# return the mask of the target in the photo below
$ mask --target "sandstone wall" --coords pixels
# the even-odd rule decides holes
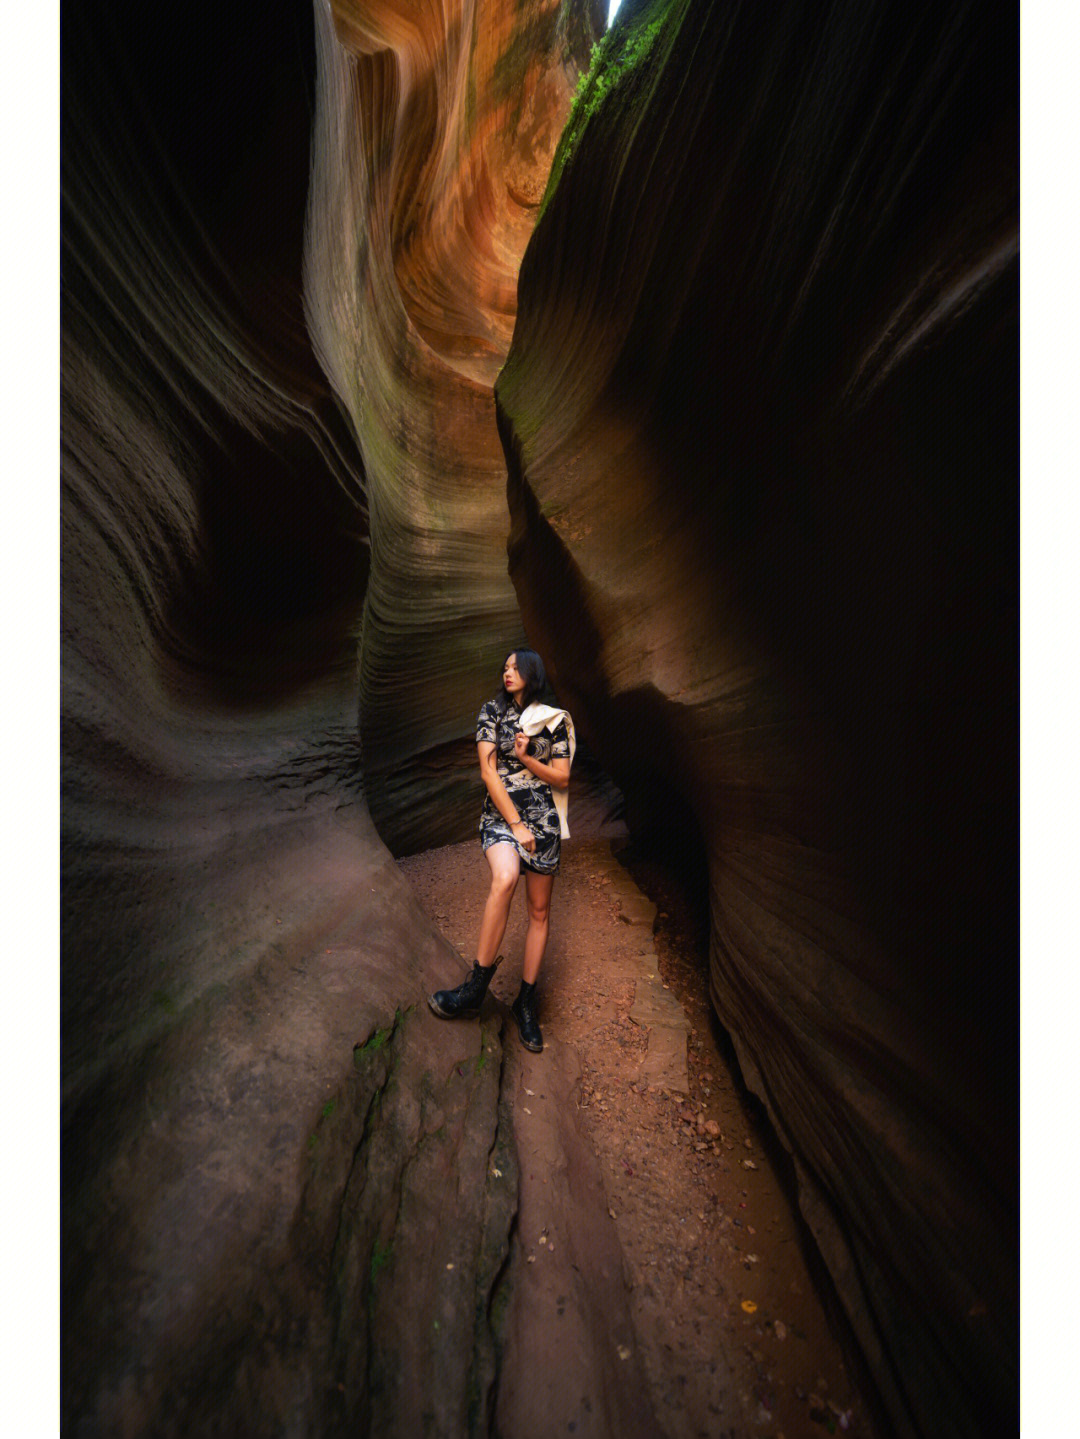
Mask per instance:
[[[742,1065],[795,1159],[802,1203],[899,1431],[986,1433],[1014,1411],[1016,1388],[1016,496],[1017,224],[1014,18],[1005,7],[685,4],[627,6],[567,127],[543,215],[522,266],[515,343],[495,389],[510,474],[511,572],[527,626],[550,661],[561,693],[642,816],[706,847],[710,874],[712,996]]]
[[[461,965],[413,901],[368,814],[394,763],[452,739],[471,759],[466,807],[476,823],[471,719],[521,621],[505,570],[505,480],[489,383],[510,339],[517,262],[560,125],[544,105],[567,102],[575,74],[564,32],[585,22],[538,5],[519,34],[510,7],[462,8],[445,33],[367,11],[371,31],[282,0],[258,13],[183,6],[169,21],[134,5],[81,4],[65,15],[63,153],[63,1407],[65,1428],[81,1433],[399,1432],[403,1413],[452,1433],[484,1418],[493,1340],[474,1314],[491,1300],[514,1218],[511,1158],[505,1201],[488,1193],[487,1160],[500,1143],[497,1030],[482,1074],[473,1027],[420,1035],[408,1009]],[[447,1317],[443,1340],[420,1335],[421,1363],[445,1374],[438,1393],[397,1393],[415,1335],[385,1321],[435,1306]],[[417,782],[407,783],[399,832],[433,844],[462,834],[437,765],[426,802],[444,829],[416,820]],[[422,1242],[409,1207],[445,1187],[460,1180],[462,1210]],[[449,1277],[442,1251],[473,1231],[488,1237]],[[381,800],[386,833],[399,800]]]
[[[257,15],[183,6],[168,25],[134,4],[82,4],[65,15],[63,158],[63,1052],[65,1425],[80,1433],[311,1432],[487,1428],[515,1204],[489,1182],[488,1157],[514,1182],[496,1030],[418,1026],[408,1008],[457,963],[403,885],[389,854],[465,837],[475,820],[471,719],[506,648],[527,633],[542,651],[582,733],[625,789],[635,825],[707,853],[712,913],[711,991],[747,1074],[795,1159],[802,1203],[898,1432],[991,1433],[1016,1406],[1015,746],[1016,93],[1012,16],[992,6],[633,4],[614,30],[546,178],[600,16],[597,4],[270,4]],[[428,1202],[455,1176],[456,1208],[445,1223]],[[442,1313],[441,1340],[401,1320]]]

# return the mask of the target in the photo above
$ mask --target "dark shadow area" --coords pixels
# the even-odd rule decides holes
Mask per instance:
[[[718,1018],[709,997],[709,952],[710,920],[707,871],[703,842],[692,819],[678,825],[656,822],[642,833],[633,835],[615,850],[616,857],[658,909],[657,930],[694,950],[697,960],[695,980],[720,1060],[730,1077],[747,1127],[754,1134],[781,1189],[799,1241],[799,1249],[832,1332],[841,1345],[847,1367],[870,1414],[875,1432],[883,1437],[895,1433],[878,1394],[874,1380],[820,1250],[800,1210],[798,1181],[793,1158],[778,1136],[763,1102],[746,1084],[731,1035]]]

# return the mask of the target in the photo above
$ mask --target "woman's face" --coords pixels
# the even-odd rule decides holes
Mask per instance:
[[[512,695],[524,689],[524,682],[519,673],[517,666],[516,654],[510,654],[504,663],[503,678],[504,689]]]

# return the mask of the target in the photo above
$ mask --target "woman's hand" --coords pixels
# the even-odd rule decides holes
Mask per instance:
[[[545,764],[526,752],[531,738],[522,731],[516,731],[514,741],[514,753],[523,766],[554,789],[564,790],[568,788],[569,782],[570,762],[568,758],[558,757]]]
[[[529,853],[534,853],[536,848],[536,840],[534,835],[521,820],[511,825],[511,831],[515,837]],[[523,834],[518,831],[523,831]]]

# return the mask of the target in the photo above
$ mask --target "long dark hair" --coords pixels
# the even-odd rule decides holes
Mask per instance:
[[[518,671],[525,684],[525,688],[521,703],[522,710],[540,697],[547,688],[547,676],[542,660],[537,652],[529,648],[520,648],[509,651],[503,662],[503,668],[511,655],[515,656]],[[495,699],[495,704],[500,715],[505,714],[511,700],[504,687],[500,684],[499,692]]]

